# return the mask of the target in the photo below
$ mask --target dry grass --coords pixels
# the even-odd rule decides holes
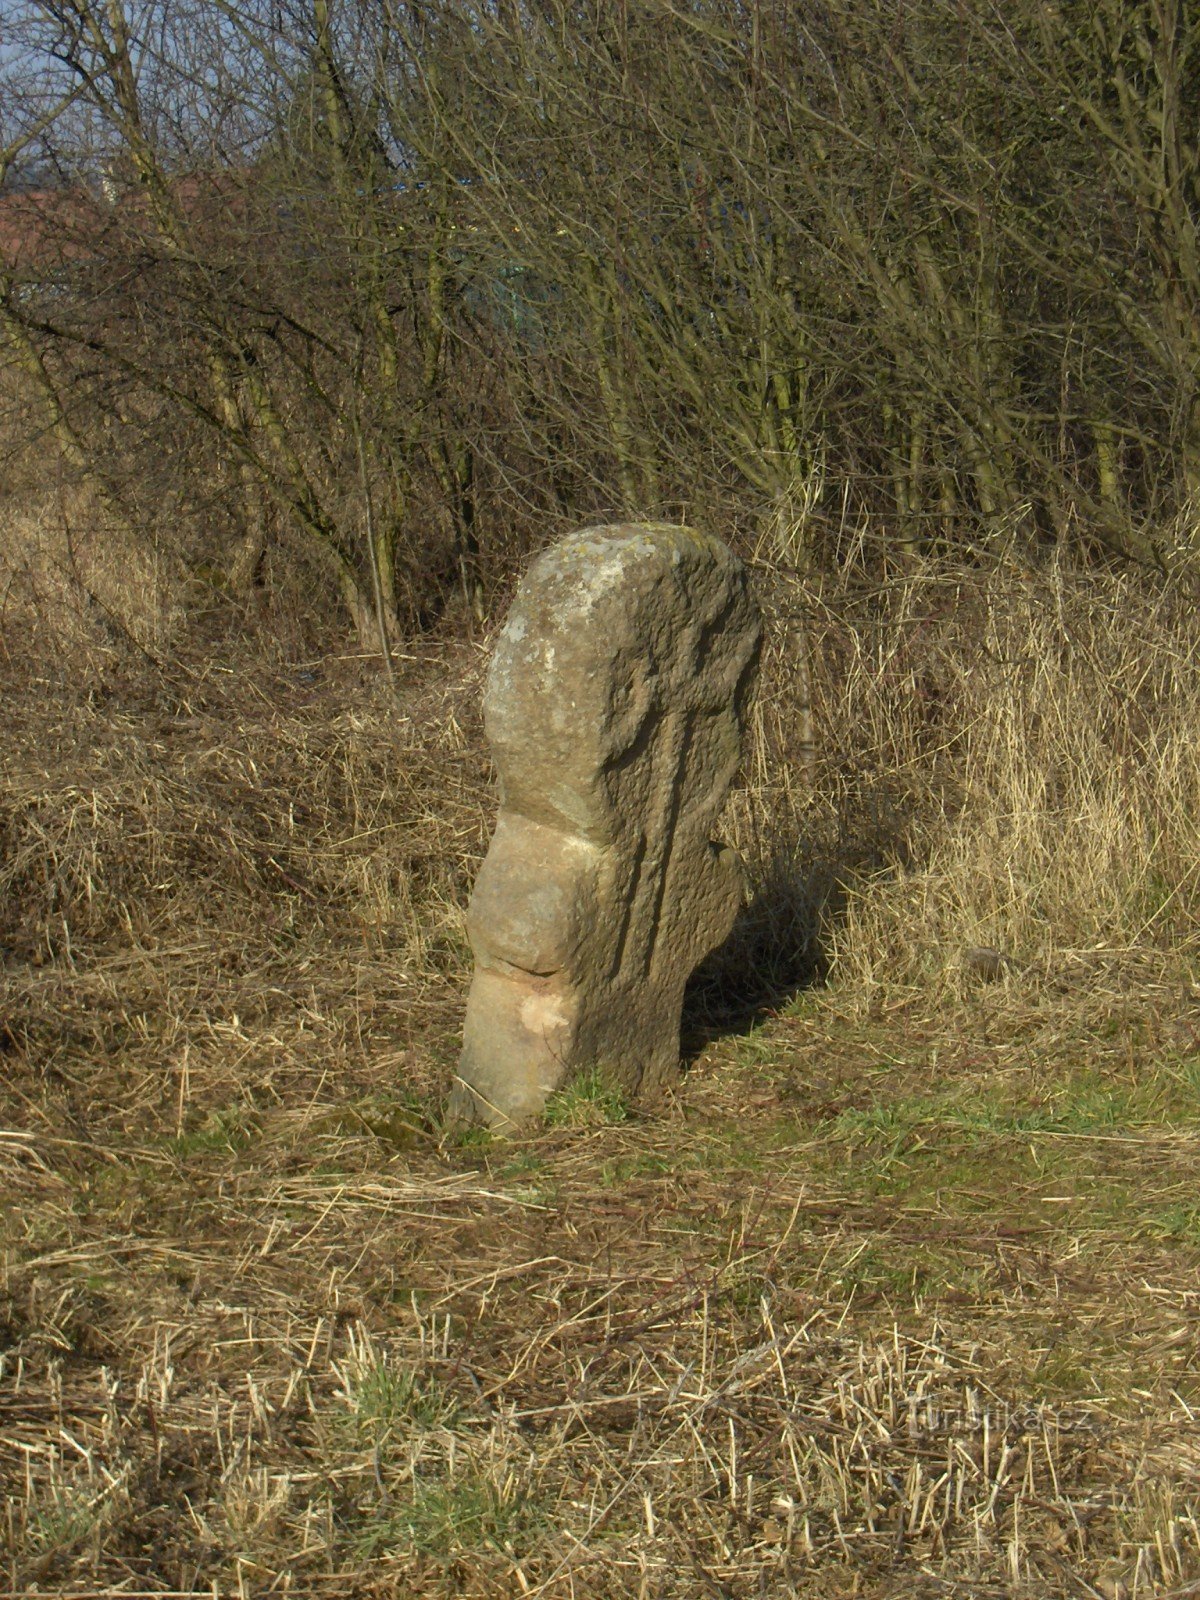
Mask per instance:
[[[41,655],[65,668],[96,657],[97,649],[136,655],[145,650],[162,654],[186,619],[178,563],[170,543],[154,536],[136,537],[106,513],[95,494],[64,482],[51,491],[0,500],[0,595],[6,627],[36,639]],[[163,508],[164,522],[169,519],[169,508]]]
[[[482,653],[430,644],[401,662],[398,703],[371,662],[182,636],[173,650],[124,651],[101,631],[56,651],[21,648],[50,617],[10,610],[4,687],[9,731],[0,814],[3,891],[0,1354],[1,1585],[25,1594],[716,1596],[1169,1596],[1200,1592],[1200,1208],[1193,1195],[1200,1120],[1200,998],[1195,983],[1200,691],[1188,605],[1146,583],[1004,570],[913,573],[870,595],[763,574],[773,635],[747,786],[730,819],[761,884],[751,915],[696,992],[694,1064],[673,1104],[649,1121],[596,1086],[563,1101],[537,1135],[511,1145],[443,1136],[436,1107],[451,1072],[468,963],[461,913],[492,805],[477,713]],[[817,749],[807,761],[798,621],[810,656]]]
[[[791,893],[801,934],[830,905],[837,911],[812,959],[829,963],[840,989],[868,1000],[880,986],[912,985],[961,995],[964,956],[983,947],[1000,952],[1004,968],[1032,983],[1086,965],[1192,951],[1198,933],[1200,774],[1194,731],[1200,726],[1200,665],[1194,643],[1197,611],[1183,581],[1158,587],[1140,578],[1089,575],[1055,564],[1040,571],[918,569],[867,595],[770,575],[764,587],[775,615],[749,784],[735,806],[734,831],[764,882],[783,891],[769,907],[774,943]],[[806,655],[812,663],[812,718],[820,739],[805,760],[797,665]]]

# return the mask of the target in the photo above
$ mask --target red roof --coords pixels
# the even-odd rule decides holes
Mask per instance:
[[[0,269],[23,274],[39,273],[96,256],[103,240],[121,234],[148,242],[154,237],[145,190],[126,187],[113,196],[95,195],[83,187],[52,189],[46,188],[0,194]],[[220,235],[233,223],[245,224],[245,190],[235,173],[184,176],[172,184],[172,198],[189,222]]]
[[[21,272],[36,268],[42,270],[81,257],[94,249],[98,235],[111,221],[107,207],[82,189],[39,189],[0,195],[0,268]]]

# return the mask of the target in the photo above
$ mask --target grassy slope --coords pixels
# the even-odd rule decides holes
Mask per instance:
[[[409,663],[398,712],[357,662],[180,661],[9,671],[10,749],[3,808],[6,905],[0,1142],[5,1248],[0,1294],[0,1462],[7,1498],[0,1534],[7,1585],[35,1593],[128,1590],[455,1595],[1140,1595],[1186,1593],[1200,1576],[1199,1202],[1200,1006],[1180,885],[1197,853],[1180,794],[1193,684],[1165,730],[1118,659],[1113,680],[1176,764],[1146,807],[1122,794],[1123,731],[1085,673],[1058,735],[1030,711],[1041,669],[1009,698],[962,699],[952,645],[963,619],[938,602],[893,619],[854,705],[856,632],[826,637],[817,722],[862,757],[818,773],[815,800],[786,789],[786,727],[760,726],[751,793],[733,819],[765,885],[749,930],[705,991],[757,1002],[755,1023],[699,1019],[700,1051],[674,1103],[644,1117],[585,1087],[558,1102],[545,1130],[517,1145],[442,1139],[433,1110],[452,1067],[467,963],[460,912],[490,804],[476,714],[480,656],[442,651]],[[815,902],[824,902],[833,982],[768,1004],[740,966],[789,952],[793,980],[810,967]],[[1062,759],[1051,797],[1028,798],[1048,748],[1096,750],[1104,717],[1111,766]],[[992,719],[947,775],[930,701],[951,732]],[[963,953],[975,941],[1013,952],[998,981],[986,983]],[[1003,734],[1017,701],[1027,709],[1022,739]]]

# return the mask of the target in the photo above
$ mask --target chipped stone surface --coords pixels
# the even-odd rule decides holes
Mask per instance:
[[[698,963],[727,936],[742,898],[742,874],[736,854],[711,839],[740,757],[743,724],[757,665],[761,628],[743,568],[719,539],[666,524],[588,528],[561,541],[535,561],[520,587],[493,655],[484,701],[485,726],[499,773],[501,810],[467,913],[476,969],[469,999],[454,1112],[504,1127],[536,1117],[550,1094],[579,1072],[592,1069],[629,1094],[652,1098],[677,1076],[683,988]]]

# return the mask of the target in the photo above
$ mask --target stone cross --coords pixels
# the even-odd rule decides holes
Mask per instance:
[[[742,871],[735,852],[711,839],[740,758],[743,725],[758,663],[761,627],[742,564],[715,538],[677,525],[621,525],[583,529],[537,558],[521,584],[493,655],[484,700],[485,727],[499,774],[501,812],[471,899],[467,922],[476,961],[452,1114],[504,1128],[535,1118],[553,1091],[586,1070],[628,1094],[652,1099],[676,1078],[684,986],[698,963],[728,935],[743,895]]]

